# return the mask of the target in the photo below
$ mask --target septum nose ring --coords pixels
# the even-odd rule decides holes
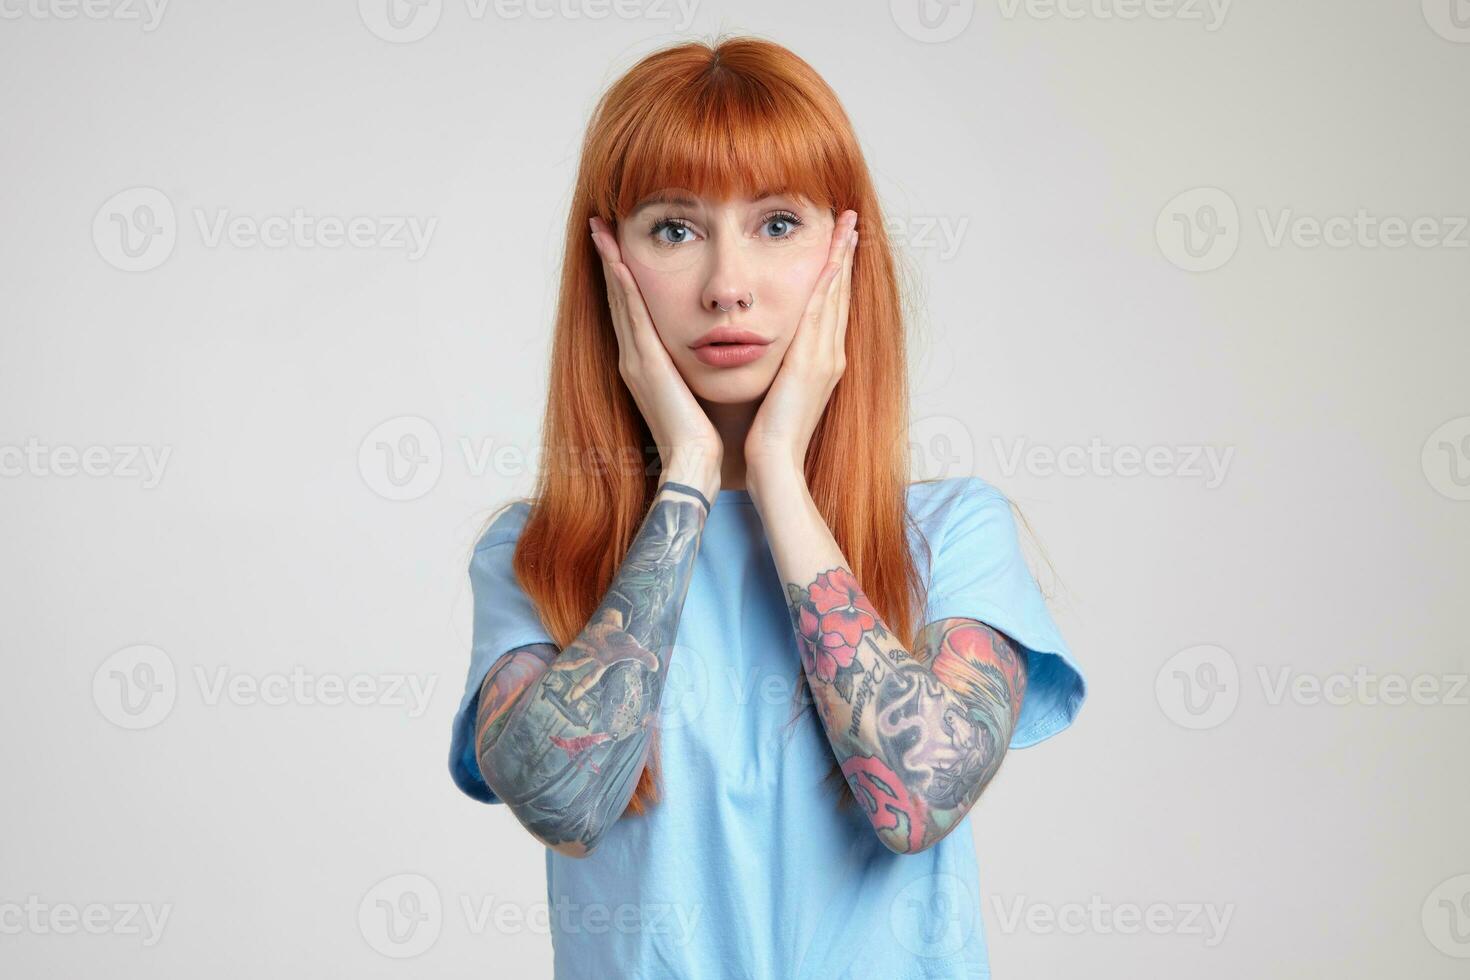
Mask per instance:
[[[736,301],[738,304],[744,308],[748,309],[754,306],[754,301],[753,292],[749,292],[750,297],[749,301],[743,300]],[[729,312],[731,308],[720,306],[717,301],[717,308],[723,312]]]

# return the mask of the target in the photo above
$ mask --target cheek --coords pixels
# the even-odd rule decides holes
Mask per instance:
[[[799,253],[790,260],[774,265],[766,277],[782,309],[799,315],[805,308],[826,261],[826,254],[814,249]]]
[[[671,329],[675,331],[680,329],[680,313],[699,306],[696,297],[698,287],[692,276],[675,272],[651,269],[633,260],[625,259],[649,313],[661,335],[667,336]]]

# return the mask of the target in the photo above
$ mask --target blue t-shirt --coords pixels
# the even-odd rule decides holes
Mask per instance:
[[[547,894],[557,980],[928,980],[989,977],[977,864],[968,818],[930,849],[907,855],[889,851],[857,805],[838,811],[836,793],[823,784],[836,759],[813,706],[788,730],[801,660],[786,601],[758,511],[745,490],[722,490],[706,520],[660,707],[662,799],[646,814],[617,819],[589,857],[571,858],[546,848]],[[1085,698],[1085,684],[1022,557],[1011,509],[997,490],[976,476],[910,485],[907,505],[933,550],[926,623],[953,616],[980,619],[1026,648],[1029,685],[1010,748],[1032,745],[1068,727]],[[473,655],[462,702],[453,723],[450,767],[456,784],[476,800],[500,802],[482,779],[473,753],[479,687],[495,659],[521,644],[553,642],[511,572],[512,555],[529,506],[519,502],[497,518],[478,544],[470,568],[474,597]],[[922,570],[924,551],[909,538]]]

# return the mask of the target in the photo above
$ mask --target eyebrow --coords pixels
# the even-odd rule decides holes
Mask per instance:
[[[697,206],[697,202],[692,198],[680,192],[670,191],[661,191],[648,196],[636,204],[633,210],[635,212],[656,204],[672,204],[692,208]]]
[[[697,207],[699,202],[682,192],[676,191],[659,191],[645,198],[633,207],[633,213],[656,204],[668,204],[691,208]],[[762,188],[751,199],[758,202],[771,197],[788,195],[788,190],[784,188]]]

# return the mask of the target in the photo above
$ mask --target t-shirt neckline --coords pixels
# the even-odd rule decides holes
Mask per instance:
[[[721,503],[738,504],[751,504],[752,502],[748,489],[720,489],[714,502],[716,506]]]

